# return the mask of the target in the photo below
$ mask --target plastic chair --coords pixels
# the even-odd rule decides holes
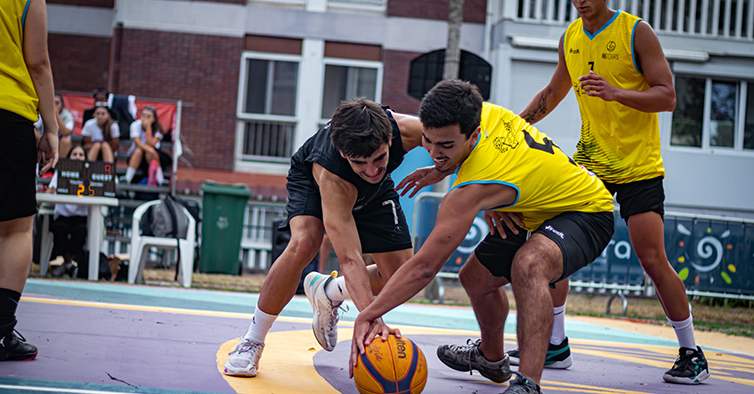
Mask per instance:
[[[191,287],[194,256],[194,246],[196,239],[196,221],[185,207],[179,206],[184,212],[188,219],[188,226],[186,239],[180,239],[176,242],[176,238],[166,238],[141,235],[140,222],[142,217],[150,207],[159,204],[162,200],[154,200],[143,204],[137,207],[133,213],[131,240],[131,253],[129,265],[128,282],[132,284],[136,282],[137,278],[141,283],[143,279],[143,261],[146,255],[145,251],[147,247],[155,247],[175,249],[180,245],[180,254],[179,283],[184,287]]]

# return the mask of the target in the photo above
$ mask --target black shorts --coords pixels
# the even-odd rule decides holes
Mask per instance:
[[[660,176],[652,179],[644,180],[622,184],[618,184],[603,182],[606,187],[611,194],[616,195],[616,200],[620,207],[620,215],[626,222],[630,216],[647,212],[657,212],[662,218],[664,215],[664,201],[665,197],[663,185],[663,177]]]
[[[37,213],[36,204],[36,142],[33,122],[15,113],[0,109],[0,161],[0,221],[6,221],[31,216]]]
[[[382,253],[413,248],[408,226],[396,192],[389,188],[380,193],[380,198],[376,198],[370,203],[358,210],[352,212],[357,229],[363,253]],[[299,215],[312,216],[323,219],[321,197],[317,184],[312,179],[299,171],[291,171],[287,179],[288,201],[286,205],[288,216],[278,229],[282,231],[290,231],[289,223],[292,218]]]
[[[599,256],[610,241],[614,231],[614,217],[612,212],[593,213],[573,212],[566,212],[544,222],[534,233],[542,234],[556,243],[563,254],[563,271],[561,277],[551,283],[559,281],[571,275],[592,262]],[[506,278],[510,283],[512,263],[515,255],[527,239],[527,231],[518,227],[519,235],[514,235],[507,231],[507,239],[501,238],[499,234],[488,234],[475,250],[476,257],[490,272],[493,276]]]

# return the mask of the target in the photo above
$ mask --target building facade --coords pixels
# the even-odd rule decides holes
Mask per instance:
[[[88,92],[103,86],[115,93],[183,101],[181,132],[190,153],[189,164],[193,168],[285,176],[290,155],[328,119],[341,100],[363,96],[385,104],[399,112],[417,113],[419,101],[407,94],[410,61],[424,53],[447,46],[448,1],[412,0],[48,0],[49,45],[56,90]],[[643,17],[657,32],[673,71],[679,101],[675,112],[660,114],[668,209],[754,218],[754,0],[607,0],[610,6]],[[565,28],[578,15],[569,0],[465,0],[460,48],[485,58],[493,67],[491,100],[518,113],[549,80],[557,61],[557,43]],[[571,155],[579,138],[580,118],[575,98],[570,93],[555,111],[538,125]],[[410,165],[426,163],[426,155],[409,156]]]

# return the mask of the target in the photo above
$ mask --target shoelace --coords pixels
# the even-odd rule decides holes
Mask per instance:
[[[249,352],[253,349],[260,347],[262,344],[257,343],[247,339],[242,342],[236,346],[236,348],[232,351],[227,354],[231,355],[234,353],[238,353]]]
[[[333,330],[339,321],[341,310],[344,314],[345,313],[349,311],[349,309],[348,305],[344,305],[344,303],[342,303],[337,306],[332,308],[331,311],[331,316],[334,318],[329,322],[331,323],[329,329]]]
[[[683,369],[687,369],[689,365],[692,361],[694,354],[680,354],[679,352],[679,356],[674,364],[674,368],[672,369],[676,369],[680,368]]]
[[[481,339],[474,341],[473,340],[469,338],[466,343],[469,347],[467,353],[468,366],[470,375],[473,375],[471,357],[471,353],[475,351],[475,350],[479,351],[478,350],[479,345],[480,347]]]

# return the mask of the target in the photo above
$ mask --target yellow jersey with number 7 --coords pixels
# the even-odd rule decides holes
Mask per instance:
[[[642,19],[620,10],[601,28],[593,34],[584,30],[581,17],[570,24],[563,36],[563,48],[566,63],[579,106],[582,121],[581,134],[573,159],[595,173],[604,181],[619,184],[665,176],[662,160],[658,117],[657,113],[650,113],[639,111],[614,101],[609,102],[597,97],[588,96],[580,84],[579,78],[593,71],[613,86],[623,89],[642,91],[650,87],[643,75],[634,52],[634,37],[637,25]]]
[[[543,133],[514,113],[498,105],[483,103],[481,119],[481,134],[471,152],[458,169],[453,188],[460,187],[470,184],[501,184],[514,188],[517,192],[517,199],[508,206],[497,207],[493,210],[522,213],[525,227],[528,231],[534,231],[545,221],[565,212],[611,212],[613,198],[598,178],[570,158]]]

